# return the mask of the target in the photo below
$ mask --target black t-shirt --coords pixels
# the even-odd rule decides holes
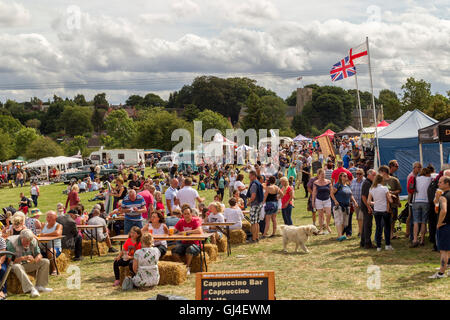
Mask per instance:
[[[371,186],[372,186],[372,181],[371,181],[368,179],[366,179],[363,183],[361,187],[361,197],[364,196],[368,199],[369,194]],[[361,199],[361,210],[367,212],[368,210],[364,202]]]
[[[134,189],[134,187],[135,187],[139,188],[140,186],[140,182],[138,181],[132,181],[134,180],[130,181],[128,186],[130,189]]]
[[[28,205],[28,199],[26,197],[22,197],[21,200],[21,202],[25,202],[26,203],[21,203],[19,207],[21,208],[23,207],[27,207]]]
[[[446,215],[443,221],[443,223],[447,224],[448,226],[450,223],[450,191],[447,191],[442,195],[446,198],[447,202],[447,210]]]

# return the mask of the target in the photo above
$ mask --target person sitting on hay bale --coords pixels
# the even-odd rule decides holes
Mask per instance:
[[[20,281],[24,293],[30,292],[32,298],[40,296],[39,292],[51,292],[52,288],[46,288],[48,281],[50,263],[48,259],[42,257],[38,244],[38,242],[31,230],[27,229],[21,231],[20,235],[10,236],[7,240],[6,250],[15,254],[14,264],[11,269]],[[36,286],[33,285],[28,277],[27,273],[31,272],[36,271]],[[11,259],[13,257],[9,256],[7,257]]]
[[[48,211],[46,215],[46,220],[47,222],[44,226],[39,236],[44,237],[61,236],[63,228],[62,225],[57,222],[57,216],[56,212],[52,211]],[[42,256],[51,260],[52,275],[57,275],[56,266],[52,260],[54,254],[57,259],[62,252],[62,248],[61,239],[50,241],[47,251],[44,246],[41,246],[42,252]]]
[[[201,234],[203,233],[199,219],[193,219],[191,206],[184,204],[182,207],[182,212],[183,218],[175,225],[175,229],[177,233],[188,235],[191,234]],[[175,247],[172,252],[174,256],[178,258],[182,256],[186,255],[187,274],[190,275],[190,267],[192,260],[193,256],[197,256],[200,252],[200,245],[199,241],[183,241]]]
[[[141,241],[142,233],[140,228],[136,226],[132,226],[129,233],[129,237],[123,246],[123,250],[119,252],[118,256],[114,259],[114,263],[113,267],[115,276],[115,281],[113,286],[120,286],[120,271],[119,266],[126,267],[128,266],[132,272],[132,264],[134,255],[137,250],[141,249]]]
[[[169,230],[165,223],[164,215],[162,210],[158,210],[155,212],[153,212],[150,218],[150,223],[146,224],[142,230],[143,234],[149,232],[154,235],[169,235]],[[161,252],[161,257],[165,255],[167,251],[167,241],[154,241],[154,246]]]
[[[232,230],[235,230],[242,229],[242,222],[244,218],[244,216],[241,209],[238,204],[236,198],[229,198],[229,202],[230,208],[226,208],[223,214],[224,218],[225,218],[226,222],[234,222],[235,224],[229,227],[231,231]]]
[[[112,247],[111,241],[108,233],[107,226],[105,219],[101,218],[100,215],[100,210],[96,209],[94,209],[92,213],[92,218],[88,221],[87,225],[99,225],[103,226],[102,228],[98,228],[96,229],[97,235],[97,237],[95,237],[95,233],[91,230],[86,230],[85,233],[88,237],[92,237],[96,239],[100,242],[106,242],[107,245],[109,249],[108,250],[109,253],[114,253],[118,251],[118,250]]]
[[[207,222],[212,223],[221,223],[225,222],[225,220],[224,215],[220,212],[222,212],[222,207],[220,203],[218,202],[213,202],[209,205],[208,209],[210,213],[207,218]],[[209,227],[208,231],[214,233],[214,234],[211,238],[211,242],[212,244],[216,244],[223,236],[222,232],[221,232],[216,228],[218,227]]]
[[[79,233],[77,228],[77,224],[75,220],[77,219],[77,210],[69,210],[67,215],[60,216],[57,218],[57,222],[62,225],[63,229],[62,233],[64,237],[61,242],[62,242],[62,248],[65,249],[74,250],[75,256],[73,260],[78,261],[82,260],[82,237]]]
[[[134,287],[142,288],[145,287],[153,287],[159,284],[160,277],[158,263],[161,253],[159,249],[153,246],[153,236],[149,233],[144,233],[141,238],[141,242],[142,248],[136,251],[134,257],[132,266],[133,266],[134,277],[130,278],[130,280],[125,280],[124,283],[131,280]]]

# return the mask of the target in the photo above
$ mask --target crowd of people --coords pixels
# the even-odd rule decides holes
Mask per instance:
[[[198,234],[206,230],[215,233],[210,242],[215,243],[224,236],[219,230],[201,226],[205,222],[233,222],[231,229],[241,229],[245,210],[252,228],[246,242],[256,244],[263,239],[276,236],[277,214],[281,213],[284,224],[293,225],[292,213],[300,186],[303,185],[308,210],[312,215],[312,223],[317,226],[321,235],[331,234],[333,217],[337,241],[341,242],[354,236],[352,225],[353,213],[357,222],[360,248],[382,250],[383,239],[387,251],[395,250],[391,242],[399,237],[397,222],[406,223],[406,235],[410,240],[410,248],[426,245],[427,232],[434,251],[440,251],[441,258],[440,269],[431,278],[445,277],[450,252],[450,216],[447,212],[450,199],[450,167],[445,167],[437,174],[431,165],[425,168],[415,162],[408,180],[408,202],[403,210],[400,200],[401,185],[395,174],[400,166],[395,159],[375,170],[362,152],[358,139],[341,139],[336,149],[339,153],[339,160],[332,156],[324,157],[316,141],[282,147],[278,161],[266,164],[248,162],[243,166],[201,163],[195,171],[173,165],[166,174],[159,169],[156,174],[145,177],[143,165],[127,168],[121,165],[117,176],[110,177],[114,209],[108,214],[105,209],[106,186],[96,177],[68,185],[66,205],[58,204],[55,211],[47,211],[45,225],[38,220],[40,212],[36,207],[39,190],[36,185],[30,189],[35,208],[22,193],[19,210],[14,213],[14,208],[5,208],[0,246],[6,241],[6,248],[17,254],[13,270],[21,281],[24,291],[36,296],[43,291],[47,291],[48,269],[55,271],[48,259],[61,253],[62,248],[74,249],[76,261],[81,259],[82,240],[87,235],[76,228],[81,224],[102,225],[103,229],[97,230],[97,240],[106,242],[110,252],[117,252],[110,241],[111,234],[126,233],[129,237],[114,260],[113,269],[115,277],[114,286],[119,286],[119,267],[129,267],[132,276],[128,282],[137,287],[158,285],[159,277],[157,263],[167,252],[170,244],[165,241],[154,241],[153,235],[181,233],[186,234]],[[188,275],[192,259],[202,250],[199,241],[181,241],[172,245],[172,255],[185,257]],[[53,251],[39,249],[38,235],[64,235],[64,239],[55,241]],[[92,201],[99,201],[90,212],[86,211],[79,197],[79,192],[97,192]],[[32,267],[42,271],[34,287],[25,275]],[[213,202],[206,204],[201,192],[208,188],[217,191]],[[372,238],[373,220],[375,220],[375,234]],[[243,182],[248,173],[249,184]],[[123,220],[113,219],[123,215]],[[26,266],[20,261],[29,261]]]

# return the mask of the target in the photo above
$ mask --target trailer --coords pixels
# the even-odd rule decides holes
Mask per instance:
[[[98,164],[107,164],[111,161],[113,165],[117,166],[123,163],[128,166],[130,165],[137,166],[141,161],[145,163],[145,157],[143,149],[113,149],[111,150],[101,149],[98,151],[92,152],[89,158],[93,163]]]

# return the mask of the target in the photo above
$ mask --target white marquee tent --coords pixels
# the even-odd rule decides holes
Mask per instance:
[[[54,167],[59,167],[61,171],[66,171],[68,168],[69,164],[71,164],[80,163],[82,166],[83,162],[82,159],[75,158],[69,157],[60,156],[56,157],[48,157],[40,159],[34,162],[28,164],[24,166],[25,170],[27,168],[40,168],[41,172],[45,172],[48,180],[49,177],[49,168]]]

